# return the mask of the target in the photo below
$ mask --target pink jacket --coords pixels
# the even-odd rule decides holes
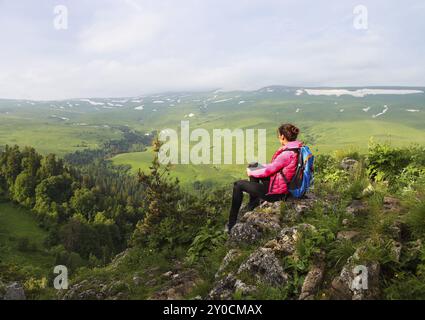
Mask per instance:
[[[270,195],[281,194],[285,194],[289,193],[287,185],[285,181],[280,172],[283,168],[283,173],[289,182],[294,175],[296,171],[297,161],[297,153],[292,151],[282,152],[286,149],[298,148],[302,147],[302,143],[298,141],[294,141],[287,144],[287,145],[278,149],[274,155],[270,164],[263,165],[265,168],[253,171],[249,171],[249,176],[257,178],[265,178],[270,177],[270,183],[268,193]]]

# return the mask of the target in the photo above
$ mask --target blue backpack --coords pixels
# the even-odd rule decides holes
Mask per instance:
[[[286,184],[287,184],[290,195],[295,198],[302,198],[307,192],[313,183],[314,179],[313,168],[314,170],[314,157],[311,151],[308,146],[303,146],[300,148],[296,148],[284,150],[285,151],[292,151],[298,153],[298,161],[296,171],[291,181],[288,181],[283,173],[283,171],[281,172]]]

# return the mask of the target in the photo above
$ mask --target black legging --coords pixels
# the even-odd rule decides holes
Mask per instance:
[[[228,222],[229,231],[236,224],[239,212],[243,199],[243,192],[249,193],[250,199],[248,206],[248,210],[252,210],[259,205],[260,199],[272,202],[278,201],[282,199],[282,195],[267,195],[269,186],[270,180],[269,178],[265,179],[259,179],[250,177],[250,181],[245,180],[241,180],[234,183],[232,202],[229,218],[229,224]]]

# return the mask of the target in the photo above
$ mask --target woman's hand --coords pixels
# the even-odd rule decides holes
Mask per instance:
[[[249,177],[251,172],[249,168],[247,168],[246,171],[248,177]]]

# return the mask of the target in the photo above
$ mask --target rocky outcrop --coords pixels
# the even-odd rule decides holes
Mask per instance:
[[[312,225],[298,222],[312,210],[319,200],[313,194],[309,194],[307,198],[301,199],[288,199],[284,202],[277,202],[271,203],[263,202],[257,209],[241,214],[239,221],[230,233],[229,242],[232,248],[225,256],[218,271],[215,276],[217,280],[206,299],[232,299],[236,293],[243,296],[247,296],[255,292],[259,286],[268,286],[278,288],[282,288],[292,280],[289,274],[284,270],[286,258],[290,256],[293,262],[298,260],[296,246],[301,234],[306,231],[313,232],[317,229]],[[325,265],[323,258],[319,253],[320,259],[315,260],[304,281],[299,299],[310,299],[314,297],[322,283],[325,270]],[[240,262],[241,250],[234,247],[252,245],[258,242],[258,247],[251,252],[248,256]],[[320,199],[321,205],[327,207],[330,202],[325,199]]]
[[[24,290],[24,289],[21,284],[17,282],[14,282],[8,285],[0,285],[4,288],[0,288],[0,298],[2,297],[3,300],[26,300],[26,296]]]
[[[215,276],[216,279],[220,277],[231,262],[235,261],[239,256],[240,255],[239,251],[235,249],[231,249],[226,255],[223,259],[223,260]]]
[[[237,244],[246,243],[250,244],[254,243],[259,240],[268,233],[273,232],[277,232],[281,228],[280,223],[280,211],[273,210],[270,208],[263,207],[263,209],[259,210],[246,212],[241,218],[239,222],[232,228],[229,239],[230,243]]]
[[[130,288],[129,284],[128,284],[121,280],[112,281],[108,283],[106,283],[99,279],[93,279],[89,281],[85,280],[80,282],[73,285],[67,290],[61,290],[58,294],[58,298],[62,300],[123,300],[127,299]]]
[[[264,283],[273,286],[278,286],[282,285],[286,283],[288,279],[288,274],[285,273],[279,261],[272,250],[268,248],[259,248],[250,255],[246,262],[245,262],[239,267],[238,274],[245,273],[249,273],[253,277],[260,283]]]
[[[331,285],[330,295],[331,299],[340,300],[370,300],[379,299],[380,291],[379,287],[380,265],[378,262],[368,262],[364,264],[358,263],[359,253],[363,248],[359,248],[353,256],[348,259],[346,264],[342,269],[340,275],[334,278]]]
[[[271,240],[265,244],[264,248],[270,248],[272,251],[281,255],[292,255],[295,251],[295,246],[299,236],[299,231],[310,229],[311,230],[315,230],[314,226],[307,224],[300,224],[299,226],[283,228],[280,232],[277,237]]]
[[[189,269],[181,272],[181,273],[170,274],[171,279],[161,290],[153,295],[152,300],[182,300],[186,296],[192,292],[192,291],[201,280],[197,272],[193,269]]]
[[[213,288],[208,295],[207,299],[218,300],[227,300],[232,298],[236,292],[244,296],[248,295],[256,291],[257,287],[254,285],[245,283],[240,279],[249,276],[250,280],[258,284],[265,284],[276,287],[284,285],[287,281],[289,277],[284,271],[278,259],[270,248],[259,248],[252,253],[245,262],[240,265],[236,273],[230,273],[224,276],[221,280],[217,281]],[[222,266],[226,264],[224,260]]]
[[[228,300],[232,299],[233,295],[234,294],[236,289],[235,286],[237,279],[232,272],[228,274],[222,279],[218,281],[210,292],[207,297],[208,300]]]
[[[230,234],[229,241],[234,244],[238,244],[245,243],[251,244],[257,242],[260,238],[261,240],[261,234],[252,224],[242,223],[237,223],[232,229]]]
[[[325,269],[325,264],[323,260],[313,265],[313,266],[308,273],[304,280],[300,295],[298,299],[301,300],[313,300],[315,295],[319,289],[319,288],[322,283],[324,275]]]

